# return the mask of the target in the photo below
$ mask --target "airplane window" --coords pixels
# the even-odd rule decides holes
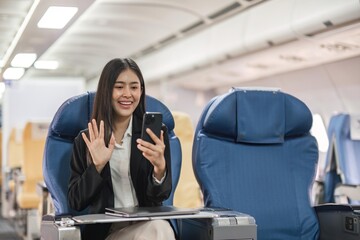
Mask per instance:
[[[320,114],[313,114],[313,123],[310,133],[317,139],[319,151],[324,153],[327,152],[329,144],[329,142],[325,125],[324,124],[322,117],[321,118]]]

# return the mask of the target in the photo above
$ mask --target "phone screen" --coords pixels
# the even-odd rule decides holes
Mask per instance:
[[[142,129],[141,138],[146,141],[154,144],[154,142],[151,138],[146,131],[147,128],[150,128],[159,139],[160,137],[162,122],[162,113],[158,112],[146,112],[143,117]]]

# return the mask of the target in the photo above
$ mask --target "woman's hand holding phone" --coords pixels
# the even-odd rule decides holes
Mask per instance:
[[[159,181],[163,177],[165,173],[166,165],[164,154],[165,148],[163,133],[161,129],[162,121],[162,117],[161,113],[145,113],[143,120],[142,135],[141,139],[137,139],[137,146],[140,151],[142,151],[144,157],[149,160],[154,167],[154,175]]]

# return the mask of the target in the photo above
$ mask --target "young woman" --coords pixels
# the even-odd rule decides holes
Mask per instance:
[[[144,141],[140,139],[143,115],[145,111],[145,86],[142,74],[138,66],[133,60],[126,58],[124,59],[113,59],[105,65],[100,77],[94,104],[92,119],[88,124],[88,129],[84,130],[75,138],[71,163],[71,173],[68,191],[68,203],[74,209],[80,211],[88,208],[88,212],[92,214],[105,212],[105,207],[157,206],[161,205],[162,201],[169,197],[171,190],[171,173],[169,141],[166,128],[163,124],[160,139],[150,129],[146,129],[155,144]],[[114,224],[105,224],[85,225],[82,231],[82,239],[145,239],[168,240],[175,239],[173,230],[168,222],[164,220],[129,222]]]

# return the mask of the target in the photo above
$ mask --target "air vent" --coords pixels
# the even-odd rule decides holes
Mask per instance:
[[[268,40],[267,42],[268,46],[272,47],[273,46],[276,44],[272,41]]]
[[[320,47],[327,50],[334,52],[340,52],[349,51],[351,50],[360,48],[360,46],[354,44],[350,44],[344,43],[338,42],[340,43],[328,44],[321,44]]]
[[[258,69],[267,69],[271,66],[265,64],[257,63],[253,63],[255,64],[249,63],[251,64],[247,64],[247,67]]]
[[[182,33],[186,33],[191,31],[194,30],[194,29],[199,27],[205,24],[205,22],[203,21],[199,21],[182,30],[181,31]]]
[[[209,16],[210,19],[215,19],[228,13],[232,11],[237,8],[243,6],[240,3],[236,2],[232,4],[214,13],[210,15]]]
[[[306,59],[304,59],[298,56],[292,55],[281,55],[278,57],[282,60],[289,62],[302,62]]]
[[[327,27],[331,27],[335,25],[330,21],[326,21],[322,23]]]
[[[331,30],[338,29],[351,24],[353,23],[357,23],[360,19],[360,18],[356,18],[356,19],[351,21],[345,22],[341,24],[335,25],[334,24],[332,21],[324,21],[323,23],[325,27],[327,28],[316,31],[305,34],[305,36],[309,37],[313,37],[314,36],[325,32],[329,30]]]

